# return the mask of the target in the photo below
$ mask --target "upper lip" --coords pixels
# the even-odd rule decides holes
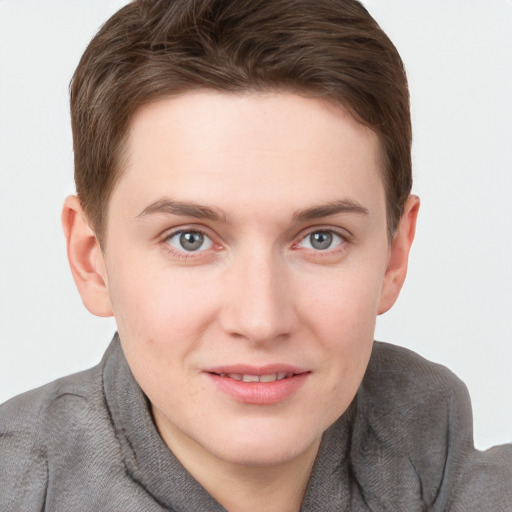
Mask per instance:
[[[244,364],[226,365],[213,367],[203,370],[208,373],[221,374],[231,374],[254,375],[258,376],[282,373],[293,374],[299,374],[309,372],[306,369],[287,364],[270,364],[262,366],[259,366]]]

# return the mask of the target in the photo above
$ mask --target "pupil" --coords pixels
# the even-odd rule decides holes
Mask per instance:
[[[316,249],[323,250],[327,249],[331,245],[333,237],[331,233],[327,232],[318,232],[310,234],[310,238],[311,246]]]
[[[192,251],[198,250],[203,244],[204,238],[203,234],[198,232],[185,232],[180,235],[180,244],[185,250]]]

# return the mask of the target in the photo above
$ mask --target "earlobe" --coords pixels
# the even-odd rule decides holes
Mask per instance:
[[[418,213],[420,204],[420,200],[417,196],[411,195],[407,200],[404,207],[404,211],[396,230],[391,244],[388,261],[383,283],[377,312],[379,315],[384,313],[390,309],[397,299],[406,277],[407,271],[409,254],[414,238]]]
[[[89,311],[95,315],[104,317],[113,315],[108,290],[108,285],[103,255],[98,241],[86,218],[77,196],[69,196],[64,203],[62,214],[62,225],[66,239],[68,259],[73,277],[84,304]]]

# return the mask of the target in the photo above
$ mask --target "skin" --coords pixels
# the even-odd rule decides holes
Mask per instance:
[[[356,122],[347,112],[326,102],[287,93],[233,95],[202,91],[162,100],[143,107],[134,118],[128,138],[128,164],[110,199],[103,253],[75,197],[67,198],[62,216],[71,268],[86,307],[97,316],[115,315],[123,348],[134,376],[151,401],[155,423],[164,441],[191,473],[227,510],[298,510],[323,432],[345,411],[355,395],[370,357],[376,317],[393,306],[405,278],[409,250],[413,239],[419,200],[411,195],[392,241],[388,241],[379,142],[374,132]],[[219,389],[207,371],[213,367],[238,364],[261,365],[288,364],[307,373],[303,383],[289,397],[272,404],[243,403]],[[180,243],[180,234],[203,232],[205,243],[196,251],[186,251]],[[331,245],[318,250],[310,234],[333,236]]]

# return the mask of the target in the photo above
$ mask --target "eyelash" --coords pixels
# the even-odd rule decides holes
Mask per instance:
[[[163,241],[166,250],[176,257],[186,260],[199,257],[199,255],[203,255],[216,245],[217,250],[221,248],[205,230],[201,228],[189,227],[191,228],[181,228],[165,235]],[[183,248],[173,247],[170,242],[174,238],[186,234],[192,234],[190,233],[198,234],[202,236],[207,240],[209,241],[209,245],[204,249],[199,248],[196,250],[188,251]]]
[[[346,244],[350,241],[350,237],[346,232],[328,227],[316,226],[311,228],[305,233],[300,235],[299,240],[292,245],[292,249],[301,250],[300,244],[302,243],[314,234],[322,233],[326,233],[338,238],[340,239],[333,249],[329,247],[323,250],[322,249],[308,248],[307,247],[303,248],[316,257],[321,257],[338,254],[346,249]]]
[[[189,260],[195,258],[203,257],[212,250],[217,251],[222,250],[222,246],[214,241],[213,237],[203,227],[184,227],[166,234],[163,238],[163,243],[167,251],[175,257],[185,260]],[[297,241],[292,244],[292,250],[299,250],[303,249],[310,254],[320,258],[325,256],[338,254],[346,249],[346,244],[350,241],[350,237],[346,232],[328,227],[313,227],[306,232],[300,234]],[[170,240],[176,237],[188,233],[196,233],[201,235],[210,242],[209,246],[204,249],[199,248],[195,251],[189,251],[172,246]],[[312,247],[300,247],[300,244],[316,233],[325,233],[333,235],[340,239],[334,248],[316,249]]]

